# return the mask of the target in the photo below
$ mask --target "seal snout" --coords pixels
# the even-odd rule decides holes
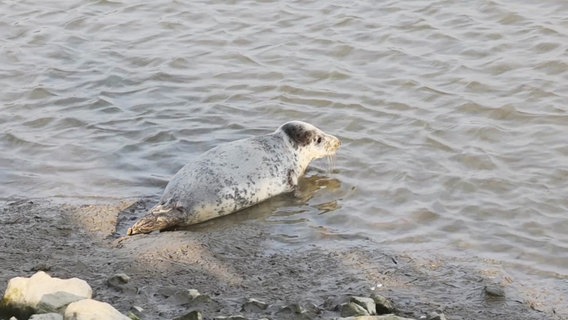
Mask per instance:
[[[336,151],[340,148],[341,144],[341,139],[340,141],[337,137],[330,135],[329,135],[331,139],[330,140],[330,148],[332,151]]]
[[[145,234],[150,233],[153,231],[160,230],[160,225],[156,222],[158,222],[157,217],[156,217],[152,215],[147,215],[135,223],[132,227],[128,229],[127,233],[128,235]]]
[[[325,134],[325,138],[326,142],[325,144],[325,148],[328,153],[328,155],[332,155],[336,153],[336,151],[340,148],[341,144],[341,142],[338,138],[334,136],[329,134]]]
[[[130,235],[141,234],[145,234],[150,233],[154,231],[159,231],[171,228],[175,226],[180,225],[183,221],[183,216],[179,210],[175,209],[164,210],[161,206],[157,206],[151,210],[151,212],[136,222],[132,227],[128,229],[127,234]]]

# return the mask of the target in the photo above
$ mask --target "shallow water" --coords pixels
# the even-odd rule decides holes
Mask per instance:
[[[267,133],[290,119],[307,120],[344,141],[333,172],[328,175],[326,161],[316,162],[303,183],[305,198],[280,197],[247,212],[254,218],[274,224],[274,239],[284,247],[316,243],[324,245],[340,240],[372,238],[390,248],[494,259],[505,264],[515,275],[550,284],[568,293],[568,2],[561,0],[533,1],[310,1],[155,1],[148,3],[105,1],[3,1],[0,6],[0,197],[159,197],[170,176],[193,157],[222,142]]]

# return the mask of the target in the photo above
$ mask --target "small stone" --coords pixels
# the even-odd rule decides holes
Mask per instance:
[[[357,304],[353,302],[348,302],[350,303],[345,303],[340,306],[341,310],[340,313],[342,317],[363,316],[367,316],[370,314],[364,308]]]
[[[394,312],[394,307],[391,301],[383,296],[373,293],[371,296],[375,303],[376,314],[380,315],[385,314],[389,314]]]
[[[31,268],[31,271],[37,272],[38,271],[50,271],[52,267],[52,266],[45,263],[38,263],[38,264]]]
[[[165,298],[169,298],[174,295],[181,291],[176,287],[172,286],[168,286],[166,287],[162,287],[157,290],[157,293],[161,295]]]
[[[173,320],[202,320],[203,318],[201,312],[197,311],[191,311],[191,312],[185,315],[176,318]]]
[[[171,286],[173,287],[165,287],[158,289],[158,293],[165,298],[168,305],[182,306],[186,313],[197,309],[205,314],[209,314],[212,312],[216,312],[222,308],[220,303],[206,294],[200,294],[196,289],[181,289]]]
[[[213,319],[215,320],[248,320],[247,318],[241,315],[233,315],[231,316],[218,316]]]
[[[129,282],[130,281],[130,277],[124,273],[117,273],[111,277],[111,279],[115,279],[121,283],[125,284]]]
[[[304,309],[306,313],[310,314],[317,315],[321,314],[323,310],[317,305],[314,303],[309,302],[304,305]]]
[[[267,309],[268,305],[267,303],[254,299],[251,298],[246,301],[242,306],[241,311],[246,312],[250,312],[257,313]]]
[[[376,315],[376,308],[375,301],[371,298],[362,297],[358,297],[354,296],[356,297],[351,297],[351,302],[353,302],[362,307],[371,315]]]
[[[193,300],[194,299],[201,295],[198,290],[194,289],[189,289],[187,292],[189,297]]]
[[[112,276],[107,279],[107,285],[112,288],[120,290],[123,290],[126,284],[129,282],[130,278],[129,276],[123,273],[119,273]]]
[[[290,314],[298,314],[302,313],[303,310],[300,305],[296,304],[289,304],[291,305],[287,305],[280,307],[280,308],[277,312],[277,313]]]
[[[205,295],[201,295],[196,289],[183,290],[176,287],[163,287],[158,290],[158,293],[162,295],[167,299],[168,303],[172,303],[178,305],[182,305],[189,304],[193,307],[197,307],[198,304],[206,303],[211,300],[209,296]]]
[[[186,293],[189,300],[188,306],[190,306],[194,308],[217,308],[221,305],[216,300],[212,299],[209,295],[201,294],[196,296],[192,298],[191,294],[187,292]]]
[[[129,312],[127,316],[132,320],[140,320],[142,319],[139,315],[132,313],[134,312]]]
[[[501,298],[505,297],[505,293],[504,289],[501,285],[497,284],[489,284],[484,287],[484,291],[486,295],[493,297]]]
[[[427,316],[427,320],[446,320],[446,318],[444,314],[442,313],[438,314],[437,312],[432,312]]]
[[[335,296],[328,296],[325,300],[323,304],[323,308],[326,310],[331,311],[339,311],[339,308],[342,303],[345,303],[349,301],[346,297],[342,296],[339,297]]]
[[[41,314],[35,314],[30,317],[29,320],[62,320],[64,319],[62,315],[58,313],[45,313]]]
[[[143,317],[144,308],[137,306],[132,306],[128,314],[128,317],[133,320],[141,320]]]

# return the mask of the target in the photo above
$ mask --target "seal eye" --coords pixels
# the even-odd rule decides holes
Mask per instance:
[[[321,143],[322,139],[323,138],[319,137],[318,136],[317,141],[318,144]]]

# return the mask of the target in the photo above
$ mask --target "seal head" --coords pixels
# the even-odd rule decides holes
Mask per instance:
[[[198,223],[235,212],[251,206],[278,194],[293,191],[297,186],[299,177],[303,175],[310,162],[315,159],[333,156],[341,145],[339,139],[326,133],[312,125],[301,121],[291,121],[282,125],[273,133],[225,143],[207,151],[180,169],[167,185],[159,204],[154,207],[128,230],[128,234],[148,233],[158,230],[166,230]]]
[[[292,187],[296,187],[299,177],[303,175],[311,161],[326,157],[333,157],[341,144],[340,140],[334,136],[326,133],[314,126],[308,123],[300,121],[292,121],[284,124],[277,129],[274,134],[282,134],[294,150],[294,154],[297,155],[297,166],[294,170]]]

